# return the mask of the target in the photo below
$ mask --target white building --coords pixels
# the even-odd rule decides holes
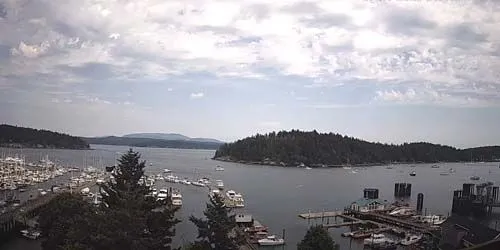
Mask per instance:
[[[351,203],[350,208],[351,209],[360,212],[371,212],[384,210],[388,207],[388,203],[386,201],[378,199],[370,199],[362,198],[360,199],[355,201]]]

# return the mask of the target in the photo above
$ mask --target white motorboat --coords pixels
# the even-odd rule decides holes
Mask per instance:
[[[170,173],[173,172],[169,169],[164,169],[164,173]]]
[[[205,182],[204,184],[202,180],[197,180],[199,181],[193,181],[191,184],[195,186],[204,187],[206,186]]]
[[[213,198],[214,195],[220,195],[220,190],[216,189],[214,189],[209,192],[209,197],[212,198]]]
[[[224,168],[218,165],[215,169],[217,171],[224,171]]]
[[[258,240],[259,245],[264,246],[272,246],[281,245],[285,244],[285,243],[284,239],[279,238],[274,235],[270,235],[263,239]]]
[[[412,171],[412,173],[411,171],[409,175],[412,176],[416,176],[416,172],[414,171]]]
[[[313,168],[309,167],[304,168],[307,170],[311,170]]]
[[[224,188],[224,184],[222,180],[216,180],[216,184],[217,188],[222,188],[220,189]]]
[[[344,166],[343,169],[347,170],[351,170],[353,168],[346,166]]]
[[[184,179],[179,182],[186,185],[191,185],[192,184],[189,180],[185,179]]]
[[[157,200],[163,200],[167,198],[168,198],[168,190],[166,189],[160,189],[157,195]]]
[[[422,223],[426,223],[434,225],[439,225],[446,221],[447,217],[438,215],[429,215],[425,216],[414,216],[415,219]]]
[[[172,205],[177,206],[182,206],[182,196],[179,190],[175,190],[174,192],[173,190],[171,197]]]
[[[88,194],[90,191],[91,190],[87,187],[86,187],[82,189],[81,188],[81,193],[84,194]]]
[[[393,243],[394,241],[388,238],[383,234],[373,234],[368,238],[364,239],[363,244],[366,245],[374,245],[388,243]]]
[[[234,190],[230,190],[226,192],[226,196],[228,197],[229,201],[229,206],[239,208],[244,207],[244,200],[241,194],[240,193],[236,193]]]
[[[415,210],[413,208],[407,207],[400,207],[393,210],[389,213],[389,215],[396,216],[402,216],[413,215],[415,214]]]
[[[401,242],[402,245],[407,246],[411,245],[416,243],[422,239],[422,235],[407,235]]]

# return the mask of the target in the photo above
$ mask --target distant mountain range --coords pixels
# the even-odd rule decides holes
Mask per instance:
[[[98,137],[91,137],[83,138],[86,142],[90,144],[113,145],[131,146],[140,147],[150,147],[171,148],[194,149],[218,149],[224,142],[215,139],[205,138],[191,138],[181,134],[167,133],[136,133],[132,134],[128,134],[121,137],[114,136]]]
[[[209,142],[222,144],[225,143],[221,141],[216,139],[208,138],[191,138],[187,136],[181,134],[173,133],[135,133],[131,134],[128,134],[121,137],[132,138],[142,138],[155,139],[168,140],[183,141],[204,142]]]

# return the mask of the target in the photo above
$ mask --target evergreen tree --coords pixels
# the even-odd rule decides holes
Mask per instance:
[[[57,196],[41,209],[39,220],[39,225],[43,236],[42,247],[44,249],[97,249],[92,244],[91,239],[99,224],[99,220],[96,219],[96,210],[78,194],[63,193]]]
[[[219,194],[215,194],[211,197],[204,214],[206,219],[191,216],[190,221],[194,223],[198,229],[198,240],[193,243],[188,249],[205,250],[213,249],[216,250],[237,250],[242,243],[242,237],[239,237],[239,233],[236,228],[235,214],[231,214],[231,209],[225,206],[223,198]]]
[[[119,163],[112,173],[113,179],[101,186],[102,190],[103,202],[101,207],[110,220],[115,223],[118,228],[113,232],[109,232],[114,240],[118,245],[110,245],[108,249],[171,249],[172,238],[175,234],[174,226],[180,221],[175,218],[175,212],[179,209],[172,205],[170,197],[166,199],[159,201],[154,197],[150,195],[151,191],[150,187],[146,185],[144,174],[145,162],[140,160],[140,154],[131,149],[119,159]]]
[[[336,245],[334,241],[329,234],[328,231],[321,226],[311,226],[303,239],[297,246],[297,250],[336,250],[340,248]]]

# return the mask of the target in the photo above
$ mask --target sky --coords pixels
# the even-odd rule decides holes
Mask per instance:
[[[289,0],[270,1],[254,0],[0,0],[0,123],[48,129],[80,136],[120,135],[137,132],[168,132],[181,133],[191,137],[207,137],[231,141],[258,133],[280,130],[300,129],[339,133],[372,141],[394,143],[425,141],[461,147],[500,144],[500,4],[494,1],[450,0],[311,0],[307,1]]]

